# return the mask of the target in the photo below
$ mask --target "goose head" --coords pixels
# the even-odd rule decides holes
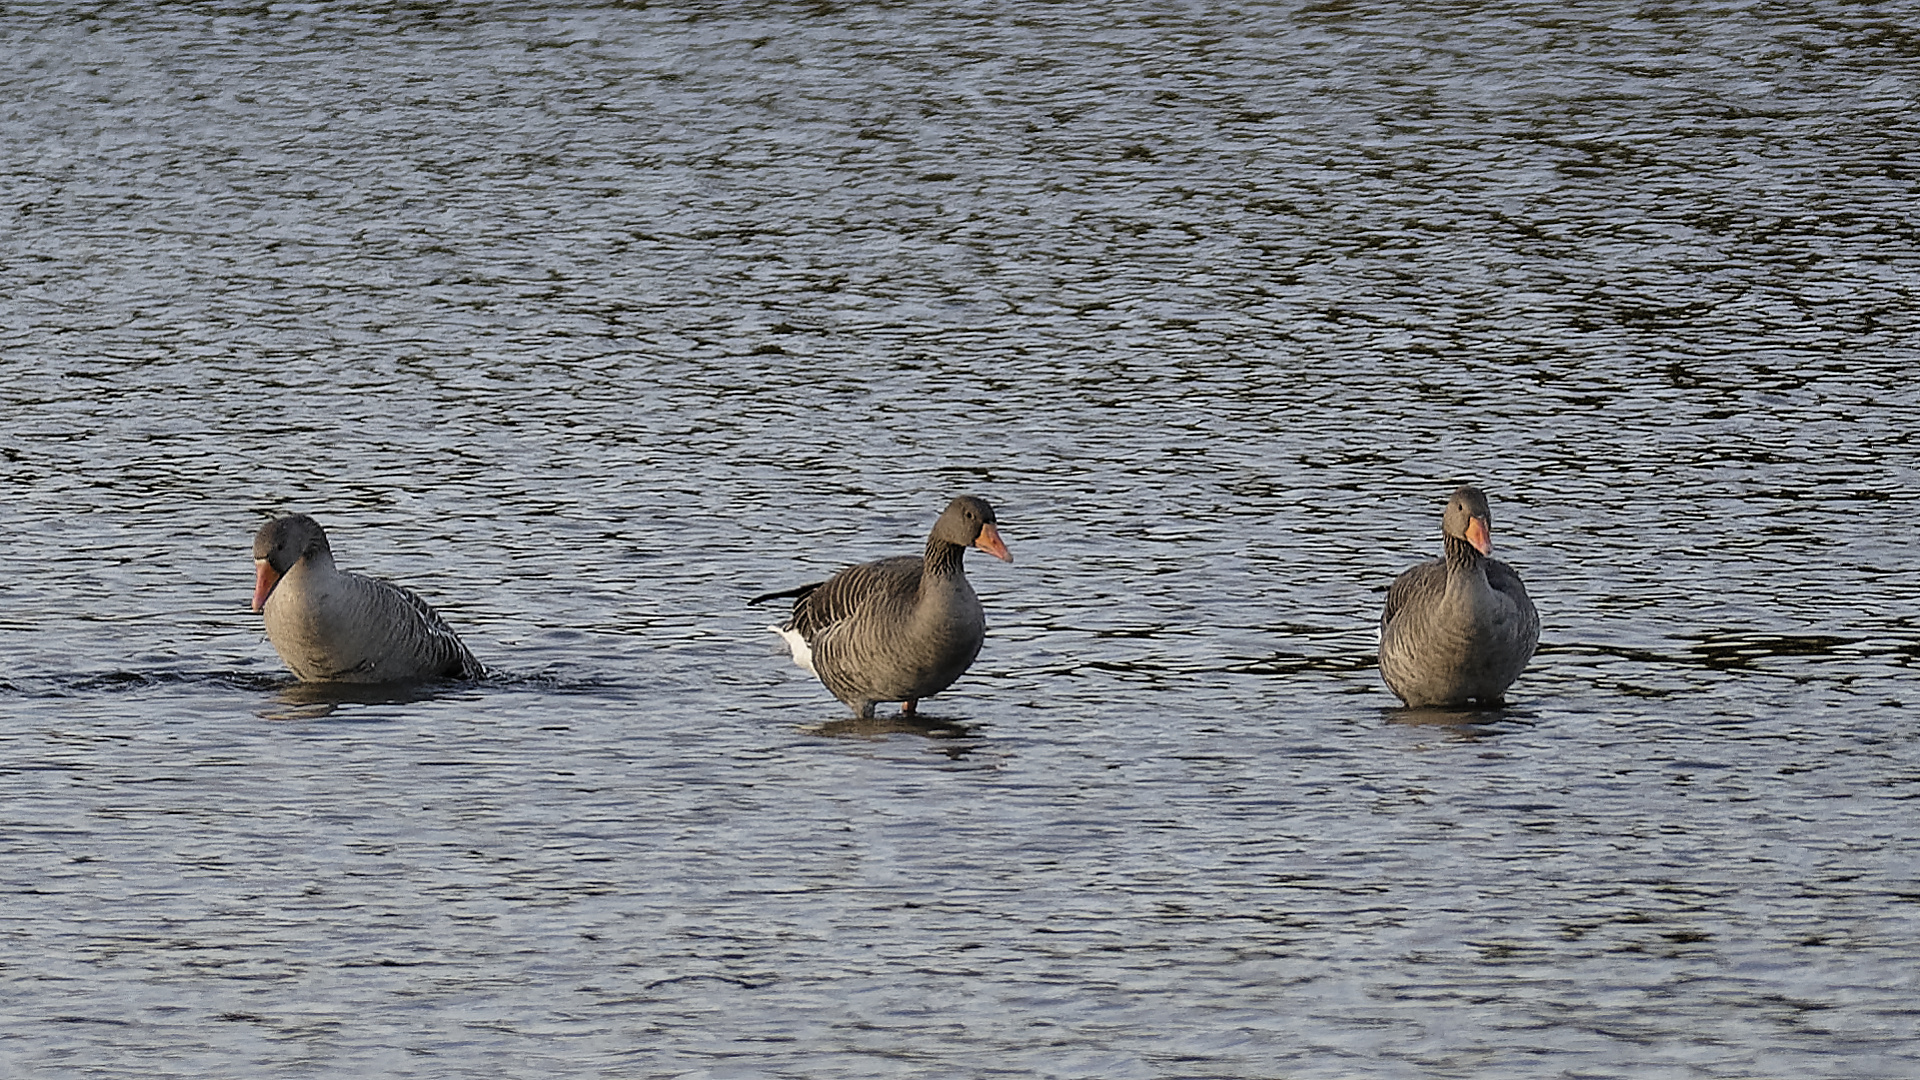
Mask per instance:
[[[1448,537],[1463,540],[1483,555],[1491,554],[1491,517],[1487,498],[1481,490],[1471,485],[1461,485],[1452,495],[1443,518],[1443,534]]]
[[[311,556],[324,553],[330,556],[330,551],[324,531],[314,519],[305,515],[288,515],[274,520],[259,529],[254,538],[253,553],[256,570],[256,587],[252,607],[255,612],[261,611],[269,596],[279,581],[294,565]]]
[[[961,496],[952,501],[935,524],[932,535],[936,539],[962,547],[975,547],[1003,561],[1012,562],[1012,556],[998,534],[994,512],[984,500],[973,496]]]

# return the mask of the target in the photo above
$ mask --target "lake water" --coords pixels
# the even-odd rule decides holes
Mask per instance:
[[[1910,1077],[1920,1073],[1920,577],[1915,538],[1920,33],[1895,3],[1711,6],[1070,3],[415,4],[9,4],[0,14],[0,650],[0,1073],[45,1077]],[[948,498],[989,498],[1017,562],[968,561],[993,627],[978,664],[915,724],[856,721],[786,658],[747,597],[918,545]],[[251,531],[290,510],[318,516],[342,565],[415,586],[498,674],[476,685],[336,695],[291,684],[249,610]],[[1543,648],[1500,713],[1405,713],[1377,680],[1374,621],[1392,575],[1439,550],[1439,512],[1461,479],[1490,491],[1498,552],[1524,575],[1544,617]]]

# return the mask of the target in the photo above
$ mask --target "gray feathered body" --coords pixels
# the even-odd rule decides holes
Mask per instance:
[[[479,678],[485,670],[440,616],[423,599],[397,584],[338,570],[326,553],[300,559],[282,576],[262,608],[269,640],[295,676],[304,681],[371,683],[414,681],[438,678]]]
[[[999,536],[992,508],[978,496],[955,497],[933,526],[921,557],[887,557],[847,568],[823,582],[756,597],[750,603],[793,597],[792,613],[784,624],[773,628],[787,643],[797,664],[815,674],[829,691],[864,718],[871,718],[876,703],[896,700],[908,714],[920,699],[943,691],[968,670],[981,649],[986,627],[983,609],[963,571],[965,550],[973,546],[1010,563],[1012,556]]]
[[[796,660],[811,668],[828,690],[864,717],[871,717],[876,702],[913,702],[945,690],[968,669],[979,653],[986,629],[983,608],[961,569],[961,548],[931,540],[926,558],[894,557],[853,566],[819,584],[799,590],[790,619],[779,629],[791,644],[797,636],[809,655],[795,649]]]
[[[1539,617],[1518,574],[1501,561],[1482,555],[1463,539],[1446,537],[1447,557],[1418,564],[1399,576],[1390,589],[1381,623],[1380,670],[1389,688],[1409,706],[1449,706],[1469,703],[1497,704],[1526,666],[1538,645]]]

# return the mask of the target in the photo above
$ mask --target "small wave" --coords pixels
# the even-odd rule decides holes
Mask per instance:
[[[111,670],[107,671],[0,679],[0,695],[40,698],[133,692],[180,687],[225,689],[256,693],[276,693],[304,701],[374,701],[423,700],[465,690],[501,689],[567,694],[595,694],[627,689],[626,684],[616,680],[490,670],[480,679],[461,681],[451,680],[409,684],[301,683],[285,673],[242,671]]]
[[[1538,653],[1623,659],[1642,663],[1722,670],[1753,670],[1760,661],[1780,658],[1807,661],[1852,661],[1877,658],[1908,666],[1920,657],[1920,641],[1881,637],[1854,637],[1830,634],[1788,634],[1741,631],[1682,638],[1688,643],[1677,649],[1635,647],[1611,643],[1567,642],[1541,645]]]
[[[1264,658],[1229,663],[1222,667],[1211,669],[1233,674],[1282,675],[1321,672],[1341,673],[1368,670],[1378,666],[1377,654],[1371,652],[1362,654],[1297,654],[1277,653]]]
[[[28,677],[0,682],[0,692],[27,697],[64,697],[180,686],[211,686],[253,691],[265,691],[277,688],[287,681],[284,677],[252,672],[127,671],[123,670],[38,677]]]
[[[1869,644],[1861,639],[1829,635],[1739,633],[1704,637],[1689,647],[1689,653],[1698,663],[1717,669],[1749,667],[1754,661],[1774,657],[1820,658],[1862,655],[1856,647]]]

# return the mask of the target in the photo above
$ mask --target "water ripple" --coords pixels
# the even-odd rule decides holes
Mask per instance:
[[[6,649],[0,994],[10,1060],[28,1072],[513,1075],[1010,1071],[1057,1076],[1913,1075],[1920,1038],[1912,1003],[1915,596],[1915,414],[1914,33],[1882,4],[1685,11],[1310,5],[747,5],[732,9],[512,1],[482,4],[6,6],[0,325],[0,648]],[[937,507],[964,490],[991,498],[1019,563],[970,566],[992,627],[977,667],[918,718],[856,723],[784,657],[745,598],[920,543]],[[405,581],[436,605],[495,674],[477,683],[349,693],[292,685],[247,608],[251,530],[289,509],[319,515],[344,566]],[[1398,710],[1372,667],[1379,605],[1396,572],[1434,554],[1445,491],[1470,478],[1493,494],[1496,542],[1540,603],[1546,643],[1501,712]]]

